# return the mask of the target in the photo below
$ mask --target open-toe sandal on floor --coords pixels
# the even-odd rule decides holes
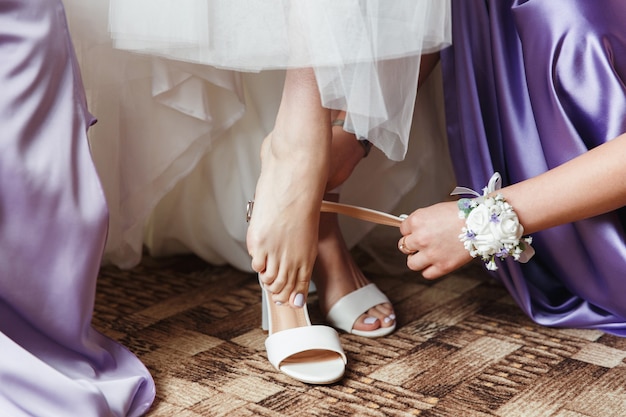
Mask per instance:
[[[383,303],[390,303],[385,294],[381,292],[375,284],[371,283],[344,296],[332,306],[327,315],[326,319],[329,324],[336,328],[349,333],[360,336],[373,338],[385,336],[393,332],[396,327],[396,322],[391,326],[379,328],[371,331],[367,331],[355,329],[353,327],[358,318],[372,308]]]
[[[310,384],[331,384],[341,379],[344,375],[347,358],[341,346],[336,330],[328,326],[311,324],[306,306],[300,309],[293,308],[288,305],[277,305],[271,301],[266,289],[261,284],[263,297],[262,304],[263,329],[269,332],[265,344],[268,358],[271,364],[279,371],[299,381]]]

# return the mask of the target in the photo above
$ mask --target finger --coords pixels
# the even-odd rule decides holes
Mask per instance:
[[[445,275],[446,272],[441,270],[442,269],[433,265],[430,265],[421,271],[422,275],[425,279],[432,280],[439,278],[444,275]]]
[[[407,256],[407,264],[408,268],[414,271],[422,271],[427,268],[430,264],[427,259],[421,252],[416,252]]]
[[[430,280],[439,278],[448,273],[456,269],[462,264],[458,265],[445,262],[435,262],[434,264],[432,259],[426,256],[424,252],[418,252],[407,257],[407,266],[411,269],[420,272],[424,278]]]
[[[398,248],[403,254],[408,255],[409,255],[418,251],[411,248],[410,248],[407,242],[407,236],[403,236],[398,242]]]
[[[402,221],[399,228],[401,233],[404,235],[408,235],[412,233],[413,229],[415,228],[413,224],[414,223],[413,218],[413,214],[416,212],[413,212],[406,218]]]

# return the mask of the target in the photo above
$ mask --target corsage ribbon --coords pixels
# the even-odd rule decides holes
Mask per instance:
[[[475,191],[467,187],[457,187],[452,191],[451,195],[465,195],[469,194],[477,197],[477,201],[482,202],[485,196],[496,191],[500,189],[502,181],[501,176],[498,172],[495,172],[490,179],[487,186],[483,188],[483,193],[482,195]]]

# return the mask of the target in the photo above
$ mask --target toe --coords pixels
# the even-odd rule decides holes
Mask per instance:
[[[380,304],[373,308],[368,313],[375,316],[379,318],[381,322],[383,327],[387,327],[392,326],[395,322],[396,317],[392,306],[388,303],[383,303],[385,304]]]
[[[358,318],[354,324],[353,329],[363,331],[372,331],[377,329],[381,327],[381,322],[379,318],[370,315],[366,313]]]
[[[364,331],[372,331],[382,327],[389,327],[395,324],[395,314],[391,305],[387,303],[380,304],[372,308],[358,318],[354,324],[352,329]]]
[[[310,271],[305,269],[301,268],[298,272],[296,280],[295,285],[292,290],[289,299],[293,307],[300,308],[304,306],[306,302],[306,300],[310,285]]]

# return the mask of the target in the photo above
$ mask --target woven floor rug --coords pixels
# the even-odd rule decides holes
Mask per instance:
[[[94,323],[99,330],[122,343],[139,356],[154,376],[157,386],[157,399],[147,417],[250,416],[409,416],[599,417],[626,416],[626,340],[597,331],[545,328],[534,324],[522,314],[503,288],[474,266],[436,281],[426,281],[413,272],[391,276],[371,272],[368,277],[385,292],[395,305],[399,327],[393,335],[379,339],[367,339],[341,333],[341,340],[349,359],[347,373],[341,382],[327,386],[310,386],[295,381],[275,371],[266,359],[264,345],[265,334],[260,328],[260,292],[255,276],[223,266],[210,266],[192,255],[162,259],[145,258],[139,266],[127,272],[107,265],[101,269]],[[322,322],[314,294],[308,301],[312,322]],[[361,265],[367,270],[367,257],[357,255]]]

